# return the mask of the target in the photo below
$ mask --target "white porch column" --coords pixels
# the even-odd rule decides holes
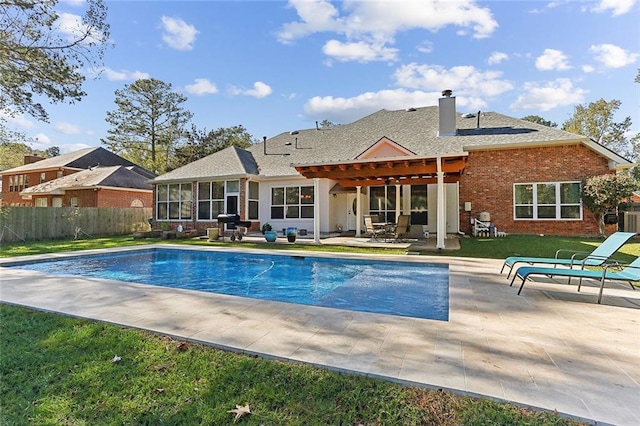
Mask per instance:
[[[361,237],[361,224],[362,220],[361,199],[361,186],[356,186],[356,237]]]
[[[436,248],[441,249],[445,249],[446,227],[446,209],[445,202],[444,179],[444,173],[442,169],[441,157],[437,157],[437,162],[437,231]]]
[[[400,191],[401,187],[400,183],[396,183],[395,186],[396,190],[395,199],[395,218],[396,224],[401,213],[401,207],[402,209],[401,202],[401,198]]]
[[[320,205],[319,200],[320,196],[319,183],[319,178],[314,178],[314,243],[319,244],[320,242]]]

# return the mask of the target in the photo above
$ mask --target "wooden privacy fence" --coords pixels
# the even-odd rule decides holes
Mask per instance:
[[[148,220],[152,217],[152,208],[99,208],[87,207],[83,208],[63,207],[49,207],[45,208],[27,207],[1,207],[0,212],[0,243],[16,242],[23,240],[27,241],[68,238],[72,238],[78,233],[79,237],[84,238],[88,236],[130,234],[136,230],[149,230]]]

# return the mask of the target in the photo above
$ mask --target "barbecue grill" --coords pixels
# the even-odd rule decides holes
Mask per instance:
[[[235,241],[237,237],[237,239],[241,241],[243,236],[238,228],[241,227],[249,228],[251,225],[251,221],[246,221],[240,220],[240,216],[236,214],[218,214],[217,219],[218,223],[227,224],[227,229],[233,231],[230,237],[231,241]],[[224,242],[224,232],[222,232],[222,237]]]

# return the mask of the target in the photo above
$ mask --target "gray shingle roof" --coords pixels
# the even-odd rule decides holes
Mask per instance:
[[[133,163],[101,147],[94,147],[79,150],[58,156],[49,158],[3,171],[0,174],[20,173],[38,170],[59,168],[62,167],[78,169],[86,169],[97,166],[114,166],[118,165],[127,166],[137,166]]]
[[[100,167],[84,170],[27,188],[20,193],[25,194],[44,194],[56,190],[65,190],[98,187],[109,187],[151,190],[152,186],[148,182],[148,177],[140,174],[124,166],[111,166],[109,167]]]
[[[265,177],[288,176],[300,176],[292,165],[330,163],[353,160],[384,136],[421,157],[460,155],[475,147],[494,147],[515,145],[534,146],[542,144],[589,142],[588,138],[545,126],[492,112],[481,112],[479,119],[479,128],[477,115],[468,118],[458,113],[456,119],[458,132],[456,136],[437,137],[439,109],[436,105],[408,110],[389,111],[384,109],[349,124],[336,125],[329,128],[311,129],[282,133],[266,141],[266,151],[263,143],[254,144],[245,151],[237,148],[232,152],[220,152],[156,178],[154,182],[159,181],[235,175],[246,173]],[[242,156],[244,151],[250,153],[250,159]]]
[[[234,177],[259,174],[258,166],[254,158],[251,153],[235,146],[232,146],[169,172],[154,179],[153,182],[190,180],[194,177],[202,178],[215,177]]]

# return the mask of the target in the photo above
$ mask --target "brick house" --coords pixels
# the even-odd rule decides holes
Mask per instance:
[[[58,207],[149,207],[153,205],[153,195],[152,188],[148,181],[153,178],[154,174],[103,148],[99,147],[85,149],[46,159],[27,157],[24,165],[0,172],[2,176],[2,205],[7,206]]]
[[[444,247],[445,234],[472,233],[479,218],[487,220],[493,228],[503,232],[522,234],[597,235],[599,227],[580,200],[581,184],[586,177],[614,172],[632,166],[629,161],[588,138],[493,112],[458,114],[454,97],[444,92],[438,106],[392,111],[382,110],[349,124],[288,131],[245,149],[231,147],[155,178],[155,220],[201,229],[216,225],[217,214],[238,213],[242,219],[251,221],[253,231],[268,222],[276,231],[290,226],[307,229],[318,239],[320,233],[352,231],[357,237],[363,234],[363,216],[373,213],[392,223],[401,214],[411,215],[411,232],[427,231],[438,238],[437,247]]]

